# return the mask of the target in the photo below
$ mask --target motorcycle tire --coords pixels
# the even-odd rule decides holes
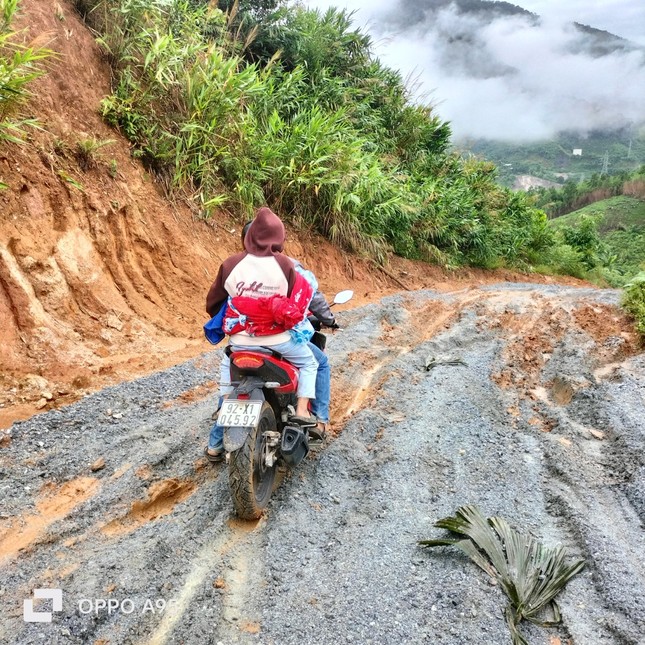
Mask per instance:
[[[276,421],[274,413],[269,403],[264,402],[260,415],[259,423],[249,434],[243,446],[239,449],[230,453],[229,466],[229,487],[237,514],[242,519],[258,519],[266,507],[273,491],[277,467],[275,463],[270,469],[264,464],[263,453],[265,445],[264,432],[276,430]]]

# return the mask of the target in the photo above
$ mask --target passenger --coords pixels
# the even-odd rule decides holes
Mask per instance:
[[[312,289],[297,271],[293,261],[282,253],[285,237],[284,223],[268,208],[264,207],[258,210],[244,240],[245,251],[232,256],[223,262],[207,296],[206,309],[210,316],[217,314],[230,297],[251,305],[255,299],[258,308],[272,296],[293,296],[295,289]],[[295,342],[289,333],[289,314],[296,315],[294,311],[287,311],[281,323],[273,319],[269,325],[253,319],[253,306],[231,329],[230,343],[233,350],[255,349],[259,346],[271,347],[299,369],[296,414],[290,419],[297,423],[316,423],[316,417],[310,416],[308,408],[310,399],[314,399],[318,364],[308,344]],[[223,440],[223,429],[215,423],[205,453],[210,461],[219,461],[224,457]],[[230,383],[230,369],[226,361],[222,362],[220,394],[226,398],[233,390]],[[300,304],[305,300],[305,309],[297,313],[302,319],[306,313],[306,305],[312,296],[309,290],[308,297],[297,299]],[[247,327],[254,327],[254,335],[248,334]]]
[[[311,404],[311,412],[317,419],[317,428],[321,434],[325,432],[330,420],[329,412],[330,404],[330,379],[331,375],[329,362],[325,352],[312,343],[308,344],[318,363],[318,369],[316,379],[315,397]],[[335,317],[323,293],[317,289],[309,305],[309,311],[326,327],[337,330],[338,326]],[[248,221],[242,229],[241,237],[242,247],[247,232],[252,223]],[[294,258],[290,258],[294,263],[296,267],[302,267],[302,263]]]

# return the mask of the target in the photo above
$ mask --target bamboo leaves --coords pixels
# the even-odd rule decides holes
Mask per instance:
[[[209,204],[211,211],[224,202],[231,211],[249,212],[264,202],[296,225],[316,229],[345,248],[382,259],[388,251],[454,266],[465,263],[487,266],[522,263],[536,249],[538,212],[495,185],[495,170],[488,163],[462,159],[448,150],[451,128],[428,107],[411,104],[408,89],[399,73],[382,65],[374,56],[370,37],[353,27],[351,13],[336,9],[320,12],[299,6],[283,7],[262,24],[249,12],[254,3],[227,3],[227,15],[210,5],[182,0],[83,0],[88,12],[94,17],[115,72],[114,92],[102,104],[103,117],[129,137],[143,161],[176,188],[189,188],[201,204]]]
[[[436,526],[467,537],[464,539],[423,540],[418,543],[426,547],[456,545],[482,569],[497,581],[509,600],[505,613],[514,645],[529,645],[519,631],[519,625],[523,619],[545,627],[557,625],[562,621],[555,598],[571,578],[581,571],[584,566],[584,560],[576,560],[569,564],[565,563],[565,551],[562,547],[552,548],[545,547],[531,536],[524,535],[511,528],[502,517],[485,518],[475,506],[463,506],[457,510],[454,517],[448,517],[436,522]],[[552,616],[551,621],[539,617],[549,610]]]
[[[15,118],[21,107],[31,95],[27,86],[44,73],[41,62],[53,53],[34,42],[27,46],[17,44],[17,33],[11,29],[11,24],[18,8],[18,0],[0,0],[0,143],[4,141],[22,144],[26,127],[39,127],[35,119],[25,119]]]

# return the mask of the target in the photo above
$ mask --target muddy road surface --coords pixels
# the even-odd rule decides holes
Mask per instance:
[[[5,643],[90,643],[97,644],[253,643],[274,644],[379,643],[503,644],[511,642],[503,616],[504,596],[472,563],[452,549],[421,550],[416,540],[445,535],[432,524],[465,504],[476,504],[486,515],[502,515],[517,529],[530,532],[549,545],[562,544],[588,564],[560,596],[563,625],[549,630],[532,626],[523,630],[532,645],[645,643],[645,540],[643,530],[645,507],[645,362],[612,291],[536,285],[508,284],[444,294],[421,292],[404,294],[343,314],[343,331],[329,338],[328,349],[333,368],[334,437],[288,476],[275,493],[265,517],[251,523],[236,520],[228,492],[226,466],[207,464],[201,454],[211,422],[219,351],[167,371],[101,391],[77,403],[18,424],[0,438],[0,642]],[[33,600],[36,617],[52,622],[25,622],[23,601],[42,589],[62,589],[62,601]]]

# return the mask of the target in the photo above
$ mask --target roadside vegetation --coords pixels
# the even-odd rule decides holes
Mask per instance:
[[[635,276],[630,283],[626,285],[623,293],[622,304],[624,308],[634,319],[637,330],[641,336],[641,338],[645,343],[645,271]]]
[[[450,128],[430,107],[413,104],[401,75],[376,60],[369,36],[354,28],[348,12],[331,9],[323,13],[298,6],[259,1],[217,6],[179,0],[164,4],[146,0],[78,0],[78,9],[97,33],[113,69],[113,94],[102,103],[103,118],[130,138],[137,156],[162,179],[169,190],[191,192],[206,218],[223,208],[244,215],[265,202],[294,225],[317,230],[344,248],[382,259],[388,251],[449,266],[468,264],[485,267],[509,266],[530,269],[552,250],[554,239],[543,213],[524,195],[513,193],[497,184],[497,171],[493,163],[462,159],[450,150]]]
[[[624,196],[619,196],[597,202],[574,212],[550,221],[550,225],[556,234],[580,253],[582,262],[590,278],[600,283],[620,288],[645,268],[645,200]]]
[[[31,95],[28,86],[34,79],[43,74],[42,61],[52,53],[37,42],[26,44],[21,43],[21,34],[11,27],[18,9],[18,0],[0,0],[0,145],[7,142],[22,143],[26,134],[26,129],[39,126],[34,118],[25,118],[21,116],[21,109]],[[0,187],[7,187],[0,181]]]
[[[624,288],[622,299],[623,308],[634,318],[636,329],[645,341],[645,199],[623,195],[596,202],[569,214],[550,220],[550,227],[559,243],[555,245],[550,266],[541,267],[543,272],[554,270],[587,279],[600,285]],[[635,187],[645,185],[645,180],[633,180]]]

